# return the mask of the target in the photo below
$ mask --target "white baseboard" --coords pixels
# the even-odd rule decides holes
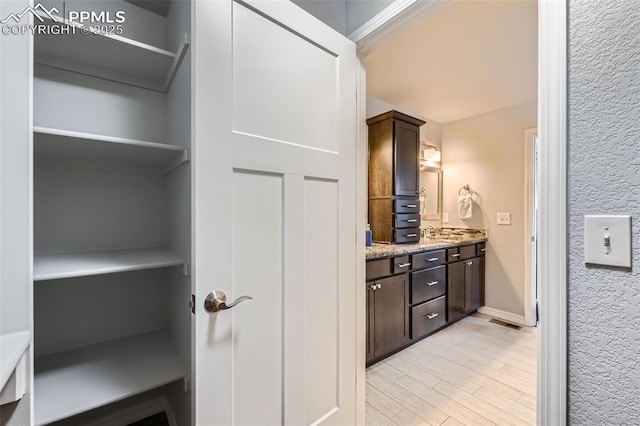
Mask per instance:
[[[478,312],[483,314],[497,318],[502,320],[520,325],[526,326],[526,324],[524,316],[501,310],[485,306],[478,308]]]

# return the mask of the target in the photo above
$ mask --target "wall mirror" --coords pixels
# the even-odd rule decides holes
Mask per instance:
[[[442,187],[443,183],[442,178],[442,171],[440,168],[425,166],[420,167],[420,192],[421,218],[428,221],[441,220],[442,204]]]

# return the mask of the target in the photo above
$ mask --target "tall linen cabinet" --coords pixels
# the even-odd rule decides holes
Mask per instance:
[[[192,424],[190,377],[191,365],[191,190],[192,95],[190,33],[192,4],[188,1],[172,1],[167,9],[156,13],[122,1],[114,1],[65,3],[66,10],[124,11],[122,34],[83,34],[34,37],[33,134],[34,368],[34,424],[128,424],[162,411],[171,425]],[[62,4],[45,3],[62,11]]]

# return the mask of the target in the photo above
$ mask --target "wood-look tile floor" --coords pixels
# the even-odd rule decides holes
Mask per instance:
[[[536,383],[537,327],[526,327],[516,330],[488,322],[490,318],[479,314],[474,314],[367,369],[366,376],[366,425],[442,425],[446,426],[507,425],[534,425],[536,418]]]

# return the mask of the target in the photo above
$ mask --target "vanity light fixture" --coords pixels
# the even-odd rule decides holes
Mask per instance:
[[[421,144],[420,148],[421,154],[420,158],[421,162],[427,163],[427,165],[431,165],[429,163],[441,163],[441,152],[434,146],[425,144]]]

